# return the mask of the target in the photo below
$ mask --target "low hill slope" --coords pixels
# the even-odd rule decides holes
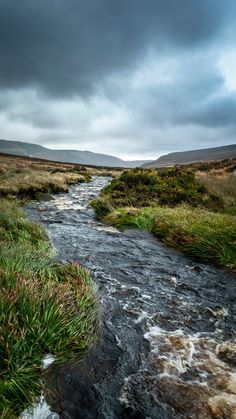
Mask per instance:
[[[201,162],[234,158],[236,157],[236,144],[231,145],[205,149],[198,150],[194,150],[181,152],[175,152],[162,156],[156,160],[150,163],[144,164],[143,166],[148,168],[163,167],[178,165],[195,163],[196,162]]]

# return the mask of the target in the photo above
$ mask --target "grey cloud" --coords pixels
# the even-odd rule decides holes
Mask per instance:
[[[179,118],[179,122],[183,124],[190,123],[199,125],[204,127],[227,127],[234,126],[236,130],[236,96],[232,97],[222,96],[224,97],[217,97],[211,100],[196,107],[189,112],[189,110],[186,110],[185,114]]]
[[[127,86],[118,88],[119,96],[124,98],[127,108],[132,110],[137,119],[145,125],[152,127],[159,127],[180,124],[200,124],[202,119],[203,125],[211,125],[214,121],[214,114],[218,121],[218,125],[224,125],[231,121],[236,123],[236,119],[234,118],[235,100],[233,94],[223,95],[219,93],[224,89],[224,80],[215,64],[209,63],[209,57],[200,55],[194,57],[189,53],[185,58],[176,56],[176,60],[180,62],[176,69],[170,70],[170,80],[159,84],[157,79],[155,84],[143,89],[141,84],[131,92]],[[210,119],[207,124],[207,114]],[[115,95],[116,102],[118,100],[116,93]],[[110,92],[110,87],[108,84],[108,92]],[[115,90],[112,85],[111,91]]]
[[[233,1],[227,0],[227,8],[224,0],[181,0],[177,1],[169,0],[121,0],[117,1],[107,0],[50,0],[35,0],[31,2],[27,0],[16,1],[12,0],[1,0],[0,5],[0,86],[8,88],[22,88],[22,86],[35,86],[42,89],[48,93],[58,95],[89,95],[105,77],[114,72],[124,71],[136,64],[149,47],[162,51],[168,48],[192,48],[202,46],[218,35],[224,27],[225,23],[229,21],[234,5]]]
[[[235,92],[226,89],[225,81],[218,64],[221,50],[232,44],[232,39],[228,39],[235,13],[235,2],[231,0],[83,0],[20,0],[0,0],[0,109],[1,137],[9,139],[26,140],[52,147],[85,149],[119,155],[154,156],[170,151],[226,144],[234,141],[236,133],[236,101]]]

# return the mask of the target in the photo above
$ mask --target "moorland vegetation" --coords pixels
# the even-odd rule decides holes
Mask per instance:
[[[98,217],[104,221],[120,228],[140,228],[150,231],[166,244],[178,249],[195,258],[202,261],[235,270],[236,266],[236,180],[235,169],[236,159],[214,162],[155,170],[138,168],[124,172],[102,191],[98,199],[91,203]]]
[[[33,404],[42,391],[44,372],[42,362],[44,356],[49,353],[55,356],[56,363],[80,357],[98,336],[97,311],[97,302],[89,272],[76,262],[61,264],[55,261],[45,230],[40,226],[25,219],[23,205],[30,199],[35,199],[39,192],[48,194],[67,191],[69,185],[90,180],[92,175],[109,175],[115,177],[92,204],[98,217],[107,222],[121,228],[131,227],[144,229],[152,232],[167,245],[174,247],[200,260],[228,268],[234,270],[236,263],[236,214],[235,207],[236,199],[235,160],[156,170],[151,170],[139,168],[122,172],[84,167],[79,165],[50,162],[0,155],[0,323],[0,416],[4,418],[15,418],[28,406]]]
[[[42,391],[44,371],[42,361],[45,355],[52,354],[57,364],[73,358],[79,358],[84,351],[98,337],[97,310],[97,303],[90,274],[85,268],[74,262],[63,264],[56,262],[44,228],[25,219],[23,205],[27,200],[35,198],[37,193],[51,193],[68,191],[68,185],[90,180],[92,174],[108,174],[103,170],[86,168],[79,165],[54,163],[16,157],[0,155],[0,346],[0,417],[5,418],[15,418],[28,406],[33,404]]]

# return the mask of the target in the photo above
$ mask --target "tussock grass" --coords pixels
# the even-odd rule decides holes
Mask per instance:
[[[110,176],[114,177],[121,173],[121,169],[104,168],[94,167],[85,167],[78,164],[68,163],[62,163],[50,162],[27,158],[12,156],[0,155],[0,197],[8,197],[10,196],[24,198],[37,198],[37,192],[49,193],[68,192],[68,185],[91,180],[91,176]]]
[[[120,175],[124,170],[125,169],[119,168],[103,168],[87,167],[87,173],[90,174],[92,175],[90,176],[106,176],[114,178]]]
[[[35,198],[36,192],[54,193],[61,192],[66,192],[68,189],[68,185],[91,180],[91,176],[110,176],[114,177],[121,173],[122,169],[118,169],[97,167],[87,167],[71,163],[61,163],[34,159],[23,157],[6,155],[0,154],[0,196],[15,196]]]
[[[174,247],[195,258],[208,263],[214,264],[232,269],[236,269],[236,232],[235,201],[235,175],[231,161],[224,161],[224,163],[210,163],[210,169],[203,173],[198,171],[199,165],[178,168],[162,169],[161,172],[152,170],[136,169],[125,172],[118,178],[113,180],[109,186],[104,188],[99,198],[93,201],[92,205],[98,217],[108,223],[121,228],[130,227],[144,229],[152,232],[168,246]]]
[[[8,242],[23,243],[27,242],[33,245],[37,248],[47,250],[48,248],[47,237],[45,231],[41,226],[34,223],[30,223],[25,220],[22,209],[18,206],[16,202],[12,200],[10,201],[6,199],[0,199],[0,242]]]
[[[97,303],[94,295],[92,282],[89,272],[76,263],[61,265],[53,260],[45,232],[43,228],[25,220],[22,211],[14,201],[3,199],[0,203],[0,322],[0,417],[16,418],[26,407],[34,402],[42,389],[42,359],[45,354],[50,353],[54,354],[58,363],[79,356],[97,338]]]
[[[30,170],[18,173],[13,173],[9,176],[10,175],[5,175],[1,177],[0,192],[0,196],[6,196],[10,195],[24,197],[30,196],[30,197],[34,198],[36,192],[53,193],[64,192],[68,192],[68,185],[74,184],[85,181],[86,179],[84,176],[78,173],[65,173],[61,172],[51,173],[46,172],[37,170]]]
[[[81,182],[88,181],[91,179],[91,175],[84,166],[62,163],[45,162],[12,156],[8,156],[0,155],[0,197],[8,197],[10,196],[24,198],[35,198],[37,193],[38,192],[49,193],[68,192],[68,185],[75,184]]]
[[[42,227],[26,220],[22,208],[24,201],[30,198],[35,198],[37,192],[52,193],[68,191],[68,185],[90,180],[92,175],[116,174],[113,171],[93,168],[87,168],[76,164],[56,163],[11,156],[0,155],[0,320],[0,416],[4,418],[15,418],[28,406],[34,402],[41,392],[43,385],[42,359],[45,354],[50,353],[56,356],[55,362],[62,362],[79,357],[97,337],[98,328],[97,321],[97,304],[90,275],[88,271],[76,263],[60,264],[53,259],[45,231]]]
[[[196,175],[199,180],[205,185],[206,185],[208,189],[212,191],[213,193],[218,195],[224,203],[225,210],[229,213],[236,214],[236,172],[234,171],[231,172],[227,170],[221,171],[223,170],[217,170],[219,171],[214,170],[209,172],[197,172]]]
[[[162,207],[136,209],[128,208],[119,209],[110,214],[105,217],[106,222],[119,227],[129,227],[138,228],[150,231],[154,234],[167,245],[172,247],[177,248],[187,254],[205,262],[235,269],[236,267],[236,217],[224,214],[211,212],[197,208],[192,208],[186,205],[182,205],[174,208]]]

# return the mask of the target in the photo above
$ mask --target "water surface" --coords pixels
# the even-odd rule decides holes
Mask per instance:
[[[234,327],[236,284],[235,277],[219,269],[194,262],[178,252],[165,247],[147,232],[132,230],[121,232],[96,220],[89,203],[110,180],[102,177],[95,177],[92,182],[71,187],[69,194],[58,194],[53,201],[33,204],[26,210],[29,217],[45,225],[58,258],[62,262],[76,260],[90,269],[94,278],[100,303],[101,341],[87,353],[84,359],[76,365],[66,365],[54,371],[51,385],[53,392],[50,402],[61,418],[99,418],[103,419],[134,418],[168,419],[173,418],[236,418],[236,349]]]

